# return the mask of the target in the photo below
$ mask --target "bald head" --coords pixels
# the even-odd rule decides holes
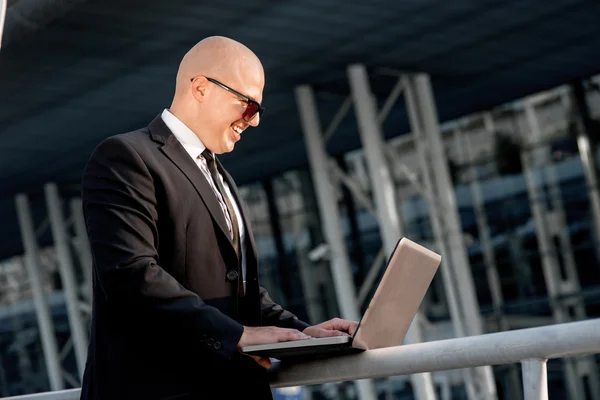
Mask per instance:
[[[243,80],[246,75],[255,76],[264,82],[264,73],[262,65],[257,56],[246,46],[232,39],[220,36],[212,36],[204,39],[191,48],[181,61],[177,76],[176,97],[189,89],[189,84],[191,79],[201,75],[213,78],[222,82],[228,82],[232,85],[234,80]]]
[[[260,121],[260,114],[247,121],[243,119],[243,115],[251,100],[261,103],[264,84],[264,70],[258,57],[246,46],[234,40],[225,37],[215,36],[202,40],[189,50],[182,60],[177,74],[175,95],[170,110],[174,115],[196,134],[208,149],[218,154],[233,150],[235,143],[241,139],[242,132],[249,126],[257,126]]]

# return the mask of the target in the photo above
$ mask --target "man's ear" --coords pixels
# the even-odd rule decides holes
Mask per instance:
[[[203,102],[206,96],[206,93],[208,89],[208,80],[204,76],[200,76],[196,78],[191,82],[191,86],[192,96],[199,102]]]

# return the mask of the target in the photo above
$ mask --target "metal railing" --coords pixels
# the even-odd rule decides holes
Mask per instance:
[[[279,387],[322,384],[332,382],[384,377],[501,364],[522,363],[524,400],[543,400],[548,398],[546,361],[549,359],[600,353],[600,319],[589,320],[555,325],[430,342],[367,351],[357,354],[305,362],[297,364],[281,364],[271,383],[272,387]],[[79,388],[57,392],[52,392],[5,398],[5,400],[79,400]]]

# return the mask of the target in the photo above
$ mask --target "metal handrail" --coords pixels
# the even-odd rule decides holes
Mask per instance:
[[[600,353],[600,318],[582,321],[474,336],[372,350],[357,354],[292,364],[281,363],[271,382],[272,387],[279,387],[321,384],[331,382],[365,379],[492,365],[522,362],[525,400],[548,400],[546,366],[547,359]],[[78,400],[80,391],[76,389],[57,392],[52,392],[6,398],[3,400]]]

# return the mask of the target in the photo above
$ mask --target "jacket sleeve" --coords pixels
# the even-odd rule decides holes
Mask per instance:
[[[150,326],[167,323],[182,334],[182,339],[190,341],[190,348],[211,352],[228,360],[237,352],[237,344],[243,332],[243,326],[215,308],[204,303],[199,296],[185,288],[158,263],[157,203],[152,175],[140,156],[124,138],[117,136],[106,140],[97,147],[89,161],[82,180],[82,199],[86,224],[93,255],[96,280],[96,295],[104,296],[107,302],[134,315],[148,315],[147,322]],[[212,337],[212,341],[200,340]]]
[[[302,331],[310,325],[298,319],[295,315],[290,312],[285,310],[271,299],[266,289],[260,286],[260,298],[261,302],[262,324],[264,326],[276,326],[288,328],[293,328]]]

